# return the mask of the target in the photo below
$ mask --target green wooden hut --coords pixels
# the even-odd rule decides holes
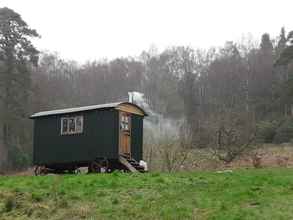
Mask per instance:
[[[147,114],[143,109],[133,103],[125,102],[119,102],[105,104],[38,112],[29,117],[34,120],[33,162],[36,167],[36,174],[52,172],[73,172],[81,167],[88,167],[90,172],[111,171],[115,169],[142,170],[138,162],[142,160],[143,152],[143,119]]]

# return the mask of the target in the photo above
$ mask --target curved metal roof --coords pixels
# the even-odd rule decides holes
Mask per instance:
[[[29,117],[31,118],[35,118],[39,117],[57,115],[62,114],[66,114],[78,112],[87,111],[91,110],[104,109],[117,108],[119,105],[124,104],[129,104],[134,106],[142,111],[145,116],[147,116],[147,114],[142,108],[135,104],[128,102],[116,102],[114,103],[110,103],[95,105],[86,106],[70,108],[60,109],[53,110],[47,111],[42,111],[34,114]]]

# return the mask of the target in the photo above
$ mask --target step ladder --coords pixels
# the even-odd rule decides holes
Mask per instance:
[[[136,160],[127,155],[119,155],[119,159],[120,163],[124,165],[129,171],[134,173],[141,172],[141,173],[145,172],[145,171],[144,167],[139,164]]]

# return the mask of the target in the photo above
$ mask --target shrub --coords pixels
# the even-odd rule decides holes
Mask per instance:
[[[10,145],[8,149],[8,159],[10,163],[11,168],[16,169],[22,169],[25,167],[29,167],[27,166],[31,165],[32,158],[31,154],[30,154],[26,152],[14,145]]]
[[[273,142],[277,144],[290,142],[291,139],[293,139],[293,119],[291,118],[287,118],[289,119],[284,120],[282,124],[276,129],[276,133],[274,137]]]
[[[279,123],[275,121],[262,121],[257,124],[257,131],[256,138],[257,142],[262,143],[272,143],[276,134],[276,131],[278,127]]]
[[[214,130],[213,141],[211,144],[211,149],[215,157],[227,164],[231,163],[234,160],[246,151],[251,150],[255,145],[254,143],[256,139],[256,127],[253,121],[252,115],[245,112],[239,112],[230,110],[222,114],[222,117],[216,117],[214,121]]]
[[[262,159],[261,155],[260,155],[257,153],[255,153],[252,157],[252,163],[255,169],[256,168],[261,168],[262,166]]]

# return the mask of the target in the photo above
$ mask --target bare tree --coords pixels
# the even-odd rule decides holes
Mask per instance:
[[[237,113],[229,112],[227,113],[223,113],[220,119],[216,121],[214,137],[214,142],[211,146],[213,153],[218,159],[223,161],[226,163],[230,163],[236,158],[242,155],[246,151],[248,151],[252,149],[255,139],[255,132],[254,123],[252,123],[251,118],[246,112],[242,113]]]

